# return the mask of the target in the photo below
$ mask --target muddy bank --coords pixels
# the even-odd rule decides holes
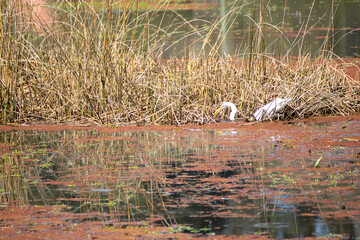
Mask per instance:
[[[24,19],[25,23],[32,27],[35,31],[39,33],[43,33],[47,31],[52,29],[53,25],[54,20],[55,21],[54,17],[54,13],[51,8],[48,7],[48,1],[46,0],[30,0],[26,1],[20,0],[20,4],[24,7]]]
[[[95,130],[108,133],[112,132],[127,131],[169,131],[174,130],[197,129],[223,129],[227,128],[242,129],[254,129],[269,128],[286,129],[293,123],[300,123],[327,122],[350,121],[354,120],[359,121],[360,119],[360,114],[347,116],[328,116],[314,117],[306,119],[296,119],[289,121],[260,122],[251,123],[240,121],[231,122],[229,121],[222,121],[212,124],[206,124],[202,125],[194,124],[178,125],[180,126],[170,125],[158,125],[136,126],[127,126],[109,127],[94,125],[79,126],[75,123],[67,124],[46,124],[45,122],[32,124],[13,124],[0,126],[0,131],[11,131],[26,130],[47,131],[70,130]]]

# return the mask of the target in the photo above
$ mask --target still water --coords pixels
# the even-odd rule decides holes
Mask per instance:
[[[163,58],[200,56],[209,52],[238,57],[244,57],[253,52],[261,52],[273,57],[296,56],[309,54],[315,56],[331,51],[336,55],[341,57],[360,56],[360,13],[360,4],[359,0],[341,1],[323,1],[319,0],[287,1],[280,0],[258,1],[239,0],[235,1],[215,0],[204,0],[200,1],[187,1],[180,5],[176,10],[158,11],[157,7],[150,13],[150,28],[145,30],[151,32],[158,43],[155,53]],[[146,13],[137,13],[145,22],[149,17]],[[133,20],[129,26],[135,25]],[[123,14],[120,10],[119,15]]]
[[[359,172],[360,136],[360,121],[346,122],[272,124],[267,127],[237,126],[225,129],[177,129],[170,131],[128,131],[120,132],[116,129],[38,131],[30,130],[0,132],[0,182],[1,210],[5,211],[13,206],[29,205],[38,206],[66,206],[62,211],[72,214],[71,223],[98,222],[115,225],[119,223],[145,223],[149,225],[180,226],[177,231],[207,235],[255,235],[282,238],[305,237],[360,237],[360,176]],[[3,228],[10,226],[6,219],[0,222]]]

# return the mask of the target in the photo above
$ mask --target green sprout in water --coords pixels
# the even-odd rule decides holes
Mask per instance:
[[[316,168],[320,167],[319,166],[319,164],[323,156],[322,154],[320,157],[316,162],[314,166]]]

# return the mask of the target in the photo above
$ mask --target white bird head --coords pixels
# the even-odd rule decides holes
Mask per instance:
[[[223,109],[227,107],[230,107],[231,108],[231,112],[229,118],[232,121],[236,120],[235,119],[235,115],[237,111],[237,109],[235,105],[233,103],[229,102],[224,102],[220,107],[220,108],[215,111],[214,116],[215,116]]]

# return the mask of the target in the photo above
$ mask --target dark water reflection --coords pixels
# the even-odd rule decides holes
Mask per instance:
[[[322,124],[296,124],[284,130],[262,129],[252,131],[245,129],[200,130],[196,129],[158,132],[154,131],[104,133],[100,131],[66,130],[53,132],[23,131],[0,132],[1,165],[1,200],[4,207],[16,204],[49,205],[65,205],[68,212],[86,214],[75,217],[71,221],[133,222],[143,221],[153,224],[176,224],[190,227],[179,230],[227,235],[262,234],[277,238],[335,236],[360,237],[359,176],[359,121]],[[314,163],[323,155],[319,168],[314,168]]]
[[[260,44],[255,37],[259,32],[258,27],[262,26],[261,33],[264,37],[262,52],[274,57],[283,56],[295,56],[308,54],[316,55],[329,50],[339,57],[360,56],[359,48],[360,36],[360,17],[358,13],[360,6],[359,1],[334,1],[334,6],[328,1],[315,1],[311,0],[299,1],[286,1],[278,0],[264,1],[262,20],[264,24],[252,25],[253,21],[259,23],[260,1],[239,1],[207,0],[199,2],[199,6],[205,3],[206,8],[172,11],[151,13],[149,32],[156,35],[158,47],[155,54],[167,59],[173,57],[188,57],[200,55],[205,52],[209,52],[217,48],[221,56],[225,53],[237,57],[244,57]],[[333,18],[333,24],[329,24],[329,20]],[[144,17],[144,23],[148,19]],[[123,13],[118,11],[119,16]]]

